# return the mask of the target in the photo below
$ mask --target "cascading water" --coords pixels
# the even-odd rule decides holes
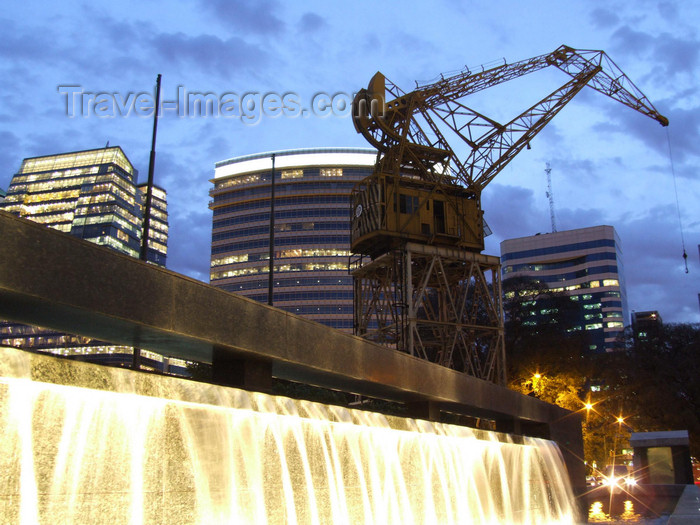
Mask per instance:
[[[573,499],[559,451],[552,442],[526,438],[524,444],[511,443],[506,435],[325,405],[60,360],[4,349],[0,350],[0,443],[3,515],[8,523],[68,523],[337,524],[435,524],[439,523],[512,524],[574,523]]]

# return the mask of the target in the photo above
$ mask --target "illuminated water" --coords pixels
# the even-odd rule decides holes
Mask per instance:
[[[330,524],[416,524],[423,523],[526,524],[573,523],[573,499],[559,451],[550,441],[530,439],[518,446],[503,435],[410,419],[388,418],[381,415],[173,379],[56,360],[2,349],[0,353],[0,472],[0,513],[8,523],[75,523]]]

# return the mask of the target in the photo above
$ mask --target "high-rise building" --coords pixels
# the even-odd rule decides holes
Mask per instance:
[[[620,241],[612,225],[591,227],[506,240],[501,243],[501,259],[504,289],[508,280],[518,277],[532,279],[547,285],[550,289],[569,296],[580,305],[580,315],[566,330],[585,332],[589,351],[595,353],[618,349],[628,314]],[[505,301],[520,301],[530,303],[532,319],[526,322],[537,324],[557,315],[546,307],[542,309],[525,293],[518,297],[511,292]]]
[[[634,339],[638,341],[644,341],[652,339],[656,336],[660,335],[660,332],[663,326],[663,321],[658,311],[641,311],[639,312],[633,311],[631,317],[631,325]]]
[[[353,285],[348,270],[350,251],[350,193],[355,184],[372,173],[376,158],[376,151],[369,149],[343,148],[322,148],[281,151],[244,156],[216,163],[210,207],[213,213],[210,284],[261,302],[268,302],[270,255],[270,209],[274,202],[273,305],[341,330],[350,332],[353,328]],[[272,199],[272,157],[274,153],[274,199]]]
[[[141,187],[136,187],[137,172],[120,147],[105,148],[24,159],[18,173],[13,176],[6,198],[0,209],[104,246],[135,257],[139,256],[142,226],[142,202]],[[152,215],[156,217],[156,227],[152,229],[153,235],[149,241],[149,260],[164,265],[167,252],[167,238],[163,238],[163,228],[167,234],[167,208],[164,190],[156,188]]]
[[[0,202],[0,209],[16,215],[132,256],[139,257],[142,234],[145,185],[137,185],[137,172],[120,147],[105,148],[24,159],[19,170],[13,177],[4,202]],[[40,327],[0,322],[0,344],[80,358],[106,364],[123,365],[131,364],[133,348],[107,344],[84,337],[61,333]],[[167,252],[168,224],[166,191],[155,186],[153,192],[147,260],[165,267]],[[167,358],[145,351],[143,362],[146,367],[159,369],[185,366],[178,361],[168,362]]]

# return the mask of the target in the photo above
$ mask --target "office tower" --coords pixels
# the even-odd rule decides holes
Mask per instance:
[[[612,225],[591,227],[506,240],[501,243],[501,258],[504,288],[509,280],[517,277],[533,279],[548,286],[552,290],[565,294],[580,305],[578,319],[570,321],[571,325],[566,327],[568,332],[585,332],[589,352],[596,353],[615,350],[619,347],[625,321],[628,317],[621,248],[619,239]],[[524,322],[534,325],[552,320],[557,321],[557,312],[550,311],[545,305],[539,305],[525,293],[518,296],[511,292],[504,297],[506,301],[520,301],[530,309],[530,319]]]
[[[0,203],[0,210],[31,220],[137,258],[140,252],[145,185],[137,186],[137,172],[120,147],[105,148],[24,159],[19,170],[13,177],[4,202]],[[60,333],[45,328],[0,322],[0,344],[53,353],[113,365],[130,365],[132,358],[132,347],[113,345],[83,337]],[[149,262],[166,266],[168,228],[166,192],[160,188],[154,188],[152,203],[151,222],[147,256]],[[150,352],[145,352],[144,366],[156,369],[185,366],[179,362],[168,363],[166,358]]]
[[[169,232],[167,205],[167,195],[164,189],[154,185],[152,189],[152,194],[149,227],[149,233],[146,260],[163,267],[166,266],[168,236]],[[141,213],[144,214],[146,199],[147,183],[137,185],[137,187],[141,195]]]
[[[122,253],[138,257],[141,242],[142,220],[142,197],[140,188],[136,186],[137,172],[120,147],[105,148],[24,159],[18,173],[14,175],[5,200],[0,208],[15,215],[32,220],[92,242],[112,248]],[[155,199],[156,216],[160,217],[167,230],[167,211],[164,191],[160,189],[155,192],[161,197]],[[167,238],[165,241],[153,245],[151,261],[163,264],[167,253]]]
[[[659,335],[663,326],[663,321],[658,311],[643,311],[637,312],[633,311],[631,317],[631,325],[634,339],[638,341],[645,341],[650,340]]]
[[[350,191],[356,183],[372,173],[377,153],[370,149],[342,148],[320,148],[271,152],[233,158],[216,163],[210,207],[213,213],[210,284],[226,290],[240,294],[261,302],[268,302],[270,250],[270,227],[272,154],[275,162],[274,203],[273,305],[350,333],[353,327],[353,292],[352,279],[348,272],[350,252]]]

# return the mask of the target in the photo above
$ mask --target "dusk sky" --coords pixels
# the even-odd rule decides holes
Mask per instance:
[[[521,1],[295,2],[240,0],[49,2],[5,2],[0,17],[0,188],[6,190],[25,157],[119,145],[146,180],[153,122],[147,103],[153,98],[156,75],[162,74],[163,117],[159,120],[155,181],[168,191],[170,222],[168,268],[207,282],[212,221],[208,204],[215,163],[232,157],[280,149],[335,146],[368,147],[341,106],[378,71],[408,92],[421,82],[463,69],[512,62],[547,53],[564,44],[579,49],[604,50],[670,122],[668,128],[590,89],[582,91],[483,192],[485,217],[494,233],[487,240],[486,254],[498,255],[501,240],[551,231],[545,165],[550,162],[558,230],[610,224],[621,237],[630,310],[658,310],[666,322],[699,322],[700,181],[700,2],[693,0]],[[568,81],[566,75],[553,68],[483,91],[466,105],[505,123]],[[240,100],[252,106],[241,115],[241,107],[230,103],[217,116],[197,114],[181,100],[189,94],[209,92],[217,101]],[[272,110],[277,96],[298,101],[298,111],[287,114]],[[335,95],[336,111],[314,111],[312,103],[324,102],[324,94]],[[688,256],[688,274],[681,259],[683,239]]]

